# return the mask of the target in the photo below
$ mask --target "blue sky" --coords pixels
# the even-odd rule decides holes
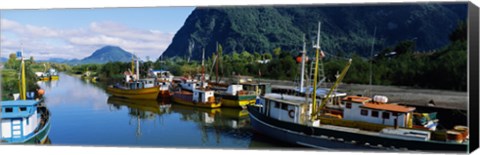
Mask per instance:
[[[2,57],[7,57],[7,54],[19,50],[22,42],[25,49],[25,55],[37,57],[38,61],[54,57],[59,58],[71,59],[75,58],[80,59],[90,55],[95,50],[107,44],[119,46],[138,55],[144,60],[148,55],[152,60],[157,58],[167,47],[170,43],[173,36],[181,27],[190,13],[193,11],[194,7],[144,7],[140,8],[105,8],[83,9],[53,9],[31,10],[3,10],[0,12],[1,20],[1,43]]]

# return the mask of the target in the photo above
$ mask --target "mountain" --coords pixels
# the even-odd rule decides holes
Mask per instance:
[[[198,7],[190,14],[181,28],[175,35],[172,42],[161,56],[170,57],[176,56],[183,57],[188,56],[188,46],[190,42],[194,43],[192,59],[201,59],[201,49],[205,47],[206,57],[211,56],[215,49],[217,42],[223,46],[224,53],[240,52],[244,51],[261,53],[270,52],[279,47],[285,51],[296,51],[302,48],[303,34],[307,40],[307,48],[312,49],[312,42],[315,38],[318,25],[318,21],[322,22],[321,31],[321,46],[323,50],[333,54],[347,54],[356,53],[362,56],[369,56],[373,39],[375,38],[375,47],[376,53],[384,48],[392,46],[400,41],[407,40],[415,41],[417,50],[424,51],[437,49],[447,45],[449,41],[448,36],[456,27],[459,21],[466,20],[467,12],[467,3],[419,3],[415,4],[378,5],[339,5],[317,6],[313,5],[303,6],[252,6],[230,7]],[[374,37],[374,28],[376,32]]]
[[[117,46],[105,46],[101,48],[92,53],[92,55],[80,60],[72,60],[68,62],[71,63],[79,63],[83,64],[90,63],[104,63],[118,61],[123,62],[127,62],[131,61],[132,55],[132,53],[128,52]]]

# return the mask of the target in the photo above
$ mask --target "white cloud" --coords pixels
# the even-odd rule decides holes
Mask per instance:
[[[148,56],[152,59],[159,57],[161,53],[165,50],[170,43],[174,35],[172,32],[162,32],[158,30],[148,30],[138,29],[110,21],[102,22],[93,22],[87,27],[81,27],[73,29],[58,29],[41,26],[30,25],[22,24],[12,20],[1,18],[1,48],[2,53],[11,53],[21,49],[22,43],[25,50],[25,54],[29,56],[33,56],[38,60],[43,60],[51,58],[80,59],[88,56],[101,47],[107,45],[111,45],[118,46],[128,51],[133,52],[138,55],[143,59]],[[8,38],[2,34],[7,32],[13,34],[17,37],[12,37]]]

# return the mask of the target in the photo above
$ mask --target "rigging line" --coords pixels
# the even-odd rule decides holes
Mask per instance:
[[[325,55],[326,57],[328,55],[334,58],[342,59],[347,60],[351,59],[350,58],[337,56],[332,54],[328,52],[323,51],[323,52]]]

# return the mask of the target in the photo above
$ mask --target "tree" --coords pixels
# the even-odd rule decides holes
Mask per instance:
[[[414,41],[412,40],[405,40],[407,41],[403,41],[399,43],[395,46],[394,51],[399,55],[407,53],[413,53],[413,50],[414,52],[416,46]]]
[[[264,59],[272,59],[272,55],[269,53],[265,53],[264,55]]]
[[[33,65],[35,62],[34,61],[34,57],[32,56],[30,56],[30,61]]]
[[[279,47],[278,47],[274,49],[273,52],[277,59],[280,55],[281,53],[281,48]]]
[[[464,21],[460,21],[457,26],[457,27],[449,36],[450,41],[454,42],[457,41],[466,41],[467,37],[467,29],[466,22]]]

